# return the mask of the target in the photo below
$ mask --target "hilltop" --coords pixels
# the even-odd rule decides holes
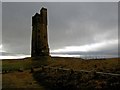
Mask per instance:
[[[73,69],[78,70],[94,70],[98,71],[105,72],[120,73],[118,70],[119,70],[120,66],[120,59],[118,58],[114,58],[98,59],[93,59],[87,60],[79,58],[63,57],[53,57],[50,59],[46,60],[46,58],[39,58],[36,60],[32,60],[32,58],[28,57],[30,58],[18,59],[10,59],[2,60],[2,68],[3,70],[8,69],[12,71],[12,69],[15,69],[16,67],[16,70],[20,68],[28,69],[32,67],[37,67],[37,68],[41,66],[39,65],[48,65],[54,67],[60,67]]]
[[[96,60],[98,59],[90,60],[86,60],[79,58],[78,58],[56,57],[48,58],[46,61],[46,57],[42,57],[44,58],[41,58],[33,60],[33,58],[17,59],[7,60],[3,60],[2,63],[2,69],[3,73],[2,76],[3,76],[2,80],[3,84],[3,88],[7,88],[5,87],[12,88],[12,87],[19,88],[31,88],[29,87],[36,88],[41,88],[41,90],[45,90],[46,84],[44,85],[40,83],[37,80],[41,79],[39,78],[41,76],[39,72],[38,73],[39,69],[40,68],[44,66],[51,67],[64,68],[69,69],[74,71],[75,70],[85,70],[99,72],[112,73],[116,74],[120,74],[120,59],[116,58],[106,59],[102,59]],[[30,73],[31,71],[31,67],[33,68],[35,72],[34,73]],[[37,74],[37,78],[39,79],[36,79],[36,76]],[[45,73],[48,74],[48,73],[49,72]],[[35,70],[37,70],[38,68],[38,71]],[[56,74],[52,75],[53,76]],[[57,76],[56,78],[58,78]],[[44,83],[46,83],[45,81]]]

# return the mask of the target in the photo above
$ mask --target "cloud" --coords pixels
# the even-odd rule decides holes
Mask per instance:
[[[30,55],[20,54],[10,53],[4,50],[3,45],[0,45],[0,59],[19,59],[27,57],[30,57]]]
[[[2,49],[2,45],[0,45],[0,49]]]
[[[4,2],[118,2],[120,0],[63,0],[59,1],[53,0],[39,0],[41,1],[37,0],[16,0],[18,1],[14,0],[1,0]]]
[[[2,52],[2,45],[0,45],[0,52]]]
[[[61,3],[53,2],[55,3],[34,2],[22,2],[15,2],[11,3],[7,2],[3,2],[2,11],[3,9],[2,15],[3,13],[2,20],[2,24],[3,29],[2,36],[2,40],[4,48],[5,51],[9,53],[21,54],[25,54],[26,55],[30,54],[31,42],[31,35],[32,31],[31,20],[32,16],[41,9],[42,6],[47,7],[48,11],[48,36],[50,51],[57,50],[61,50],[65,51],[65,50],[70,51],[79,50],[76,52],[81,51],[79,52],[84,51],[94,54],[90,52],[98,50],[97,51],[102,54],[104,52],[113,52],[113,50],[115,55],[116,53],[118,48],[116,42],[117,41],[113,42],[114,40],[118,40],[118,6],[117,2],[100,2],[102,3],[97,2],[89,3],[90,2],[72,3]],[[106,45],[109,44],[109,46]]]
[[[0,44],[2,44],[2,2],[0,0]]]
[[[0,44],[0,53],[5,52],[6,52],[2,44]]]
[[[11,56],[6,55],[8,56],[0,56],[0,59],[21,59],[26,57],[30,57],[30,55],[15,55],[17,56],[13,55],[15,56],[9,55]]]
[[[104,40],[112,39],[116,39],[118,37],[117,35],[118,31],[117,26],[117,5],[114,4],[116,3],[77,3],[79,4],[73,3],[66,3],[68,4],[60,4],[61,6],[58,10],[50,12],[50,15],[54,17],[54,20],[53,18],[49,18],[49,24],[50,22],[49,28],[50,32],[49,30],[50,43],[50,47],[54,49],[56,48],[56,49],[61,47],[61,48],[65,46],[73,45],[81,45],[95,43]],[[68,7],[64,8],[65,5]],[[61,18],[58,20],[56,19]],[[54,22],[51,21],[55,20],[54,21]],[[58,38],[53,38],[56,37]],[[55,44],[53,43],[56,42]],[[69,14],[69,18],[68,16]],[[65,13],[62,13],[63,12]]]
[[[112,51],[116,50],[116,53],[114,52],[116,54],[118,52],[117,49],[111,47],[118,47],[118,40],[111,40],[113,41],[109,40],[111,41],[105,41],[97,43],[90,44],[86,45],[78,46],[68,46],[61,49],[57,49],[50,52],[53,53],[69,53],[67,52],[71,53],[70,52],[74,53],[78,52],[78,54],[81,53],[86,53],[95,52],[99,52],[102,51],[100,52],[104,51],[104,52],[110,50],[108,51]],[[112,53],[113,54],[112,52],[105,52],[107,53],[105,54],[109,53],[108,54]]]

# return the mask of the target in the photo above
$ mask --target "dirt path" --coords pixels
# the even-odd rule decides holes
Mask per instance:
[[[2,89],[2,74],[0,72],[0,90]]]
[[[4,74],[2,74],[2,88],[39,88],[39,90],[45,90],[45,89],[42,85],[38,84],[38,82],[34,80],[33,75],[32,77],[32,73],[29,72],[31,71],[26,71],[22,72],[16,72]]]

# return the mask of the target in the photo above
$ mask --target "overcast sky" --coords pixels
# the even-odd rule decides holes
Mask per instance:
[[[2,40],[2,2],[0,0],[0,56],[1,54],[2,48],[1,50],[2,46],[1,48]]]
[[[31,35],[32,31],[31,26],[31,22],[32,16],[36,14],[34,13],[40,12],[41,7],[46,7],[48,11],[48,37],[50,50],[52,53],[56,53],[83,54],[91,54],[108,55],[116,55],[118,52],[118,3],[116,2],[88,2],[82,3],[84,2],[76,3],[55,3],[49,2],[51,3],[37,2],[30,2],[32,3],[26,2],[10,2],[3,2],[2,5],[2,44],[3,52],[6,54],[13,53],[10,55],[15,54],[22,54],[29,55],[31,51],[30,52],[31,44]]]
[[[57,0],[0,0],[3,2],[118,2],[120,0],[61,0],[55,1]]]

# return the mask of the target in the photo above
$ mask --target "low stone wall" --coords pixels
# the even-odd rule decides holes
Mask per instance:
[[[98,73],[95,71],[85,71],[83,70],[77,71],[70,69],[61,68],[59,67],[60,68],[45,66],[41,66],[41,68],[34,73],[34,75],[35,79],[39,81],[40,82],[42,81],[43,84],[52,89],[59,90],[73,90],[73,89],[77,90],[92,89],[112,89],[110,88],[115,89],[120,88],[120,76],[118,75],[106,74],[98,72]]]

